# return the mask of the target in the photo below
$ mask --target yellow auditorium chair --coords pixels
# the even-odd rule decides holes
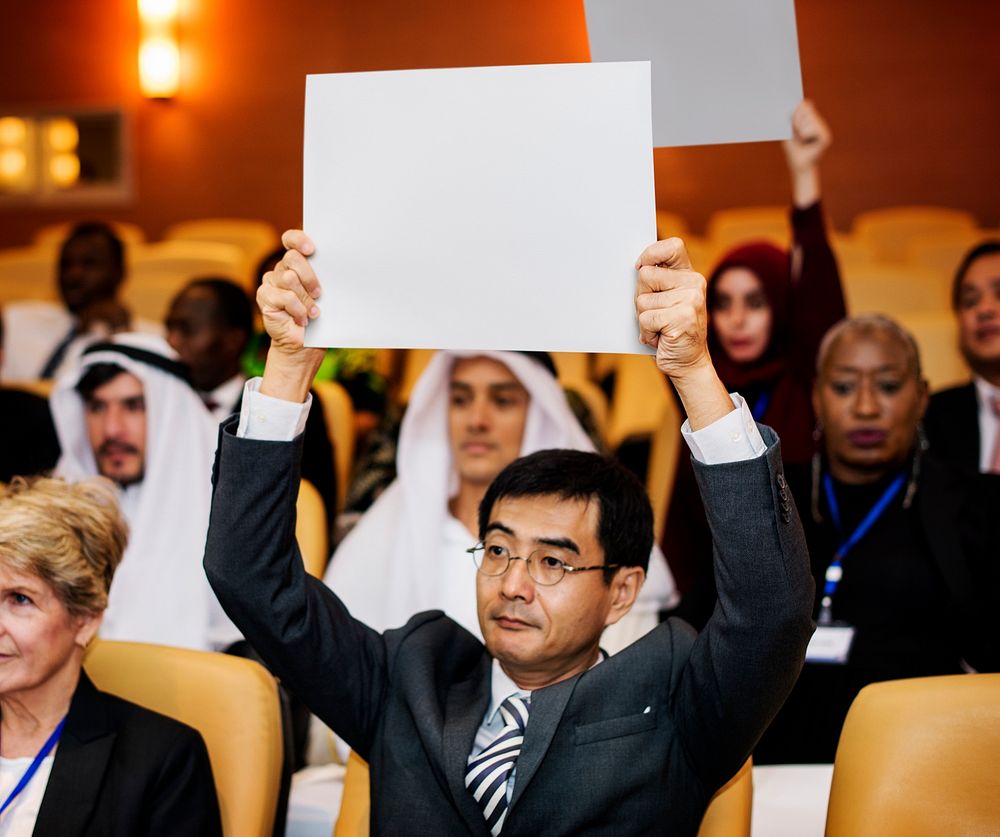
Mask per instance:
[[[3,381],[3,385],[5,389],[16,389],[28,392],[46,399],[50,397],[55,384],[55,379],[24,379],[18,380]]]
[[[255,282],[256,278],[251,275],[261,260],[270,252],[280,246],[280,235],[277,229],[268,222],[261,220],[234,218],[205,218],[186,221],[174,224],[167,228],[164,235],[165,240],[175,240],[222,243],[237,247],[243,255],[243,268],[239,281],[251,290],[251,279]]]
[[[39,227],[35,232],[32,239],[34,244],[53,253],[59,249],[77,222],[62,222]],[[108,224],[125,246],[127,252],[132,245],[142,244],[147,240],[144,230],[138,225],[133,223],[117,221],[109,221]]]
[[[608,400],[603,390],[594,382],[587,377],[576,375],[560,375],[559,382],[563,389],[572,391],[583,401],[590,413],[602,441],[607,442],[607,430],[609,410]]]
[[[408,349],[403,360],[399,388],[397,395],[400,404],[408,404],[414,386],[435,353],[434,349]]]
[[[209,753],[220,806],[224,837],[268,837],[273,831],[283,755],[278,693],[274,678],[258,663],[235,656],[148,644],[99,640],[88,651],[84,667],[98,688],[188,724],[201,732]]]
[[[870,249],[867,243],[850,233],[843,233],[836,231],[831,231],[829,241],[842,274],[849,274],[856,271],[862,271],[880,263],[875,255]]]
[[[549,352],[550,356],[557,370],[557,375],[560,380],[567,378],[573,379],[590,378],[590,355],[585,352]]]
[[[335,468],[337,479],[337,499],[338,510],[342,508],[345,500],[354,459],[355,437],[354,407],[347,390],[336,381],[314,381],[312,388],[319,400],[322,407],[329,437],[334,448]]]
[[[615,370],[615,378],[610,407],[607,436],[610,448],[614,450],[629,436],[650,436],[656,431],[667,402],[672,396],[666,379],[656,366],[654,357],[646,355],[618,355]]]
[[[311,575],[319,579],[323,578],[330,554],[329,543],[329,531],[325,508],[322,496],[309,480],[301,479],[296,506],[296,540],[299,546],[305,569]]]
[[[976,245],[989,237],[987,231],[976,229],[960,229],[927,234],[908,242],[905,253],[906,263],[931,270],[943,276],[946,282],[950,284],[964,255]]]
[[[935,235],[947,232],[975,231],[977,224],[973,215],[964,211],[945,207],[925,206],[899,206],[867,211],[856,215],[851,230],[857,238],[866,244],[878,261],[901,263],[905,261],[908,248],[912,242],[928,235]]]
[[[752,806],[752,763],[749,758],[734,777],[715,793],[703,818],[697,837],[750,837]],[[340,810],[334,831],[334,837],[365,837],[369,834],[370,804],[369,770],[367,763],[352,751],[348,760]]]
[[[707,226],[706,236],[713,248],[720,253],[736,245],[753,240],[767,240],[782,248],[788,248],[791,240],[790,211],[787,206],[755,206],[725,209],[716,211],[710,216]]]
[[[247,283],[244,256],[240,249],[230,244],[177,240],[138,245],[132,249],[129,259],[130,265],[123,293],[127,305],[140,316],[158,322],[164,321],[170,302],[193,278],[218,277],[229,279],[245,287]]]
[[[927,380],[932,391],[965,383],[970,380],[971,373],[958,347],[958,325],[955,317],[951,311],[932,312],[902,312],[894,318],[912,333],[919,347],[923,374]]]
[[[987,836],[1000,834],[1000,673],[919,678],[884,682],[867,686],[857,695],[845,721],[835,759],[826,824],[826,837],[939,837],[943,835]]]
[[[43,248],[35,247],[21,247],[0,249],[0,308],[6,303],[21,300],[34,300],[57,301],[59,297],[56,282],[56,261],[53,253]]]
[[[882,264],[873,264],[868,267],[842,271],[843,288],[848,311],[851,315],[876,312],[894,316],[915,312],[940,313],[950,310],[948,287],[935,272],[909,266],[901,266]]]
[[[683,422],[683,417],[679,406],[673,397],[668,397],[663,403],[662,411],[656,428],[652,433],[647,471],[646,486],[653,512],[654,533],[655,543],[660,543],[671,498],[676,470],[682,450],[681,426]]]

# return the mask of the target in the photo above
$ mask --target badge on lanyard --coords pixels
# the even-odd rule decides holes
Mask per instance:
[[[850,536],[843,539],[825,573],[823,596],[817,622],[818,626],[807,648],[806,662],[833,664],[846,664],[855,632],[854,627],[833,619],[832,601],[843,575],[842,561],[849,551],[865,536],[900,491],[905,482],[906,473],[902,472],[891,483]],[[843,534],[839,509],[830,475],[826,474],[822,480],[831,517],[838,534]]]

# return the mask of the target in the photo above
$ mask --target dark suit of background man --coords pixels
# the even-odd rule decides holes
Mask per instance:
[[[657,347],[657,364],[671,377],[689,415],[688,442],[699,461],[696,468],[715,542],[720,605],[700,636],[682,621],[670,620],[613,657],[601,660],[601,630],[628,612],[643,581],[652,536],[650,510],[641,486],[597,455],[549,451],[518,460],[498,476],[480,506],[480,535],[487,543],[475,593],[485,646],[439,611],[423,613],[382,636],[353,619],[332,592],[304,574],[294,540],[293,521],[300,442],[267,441],[284,421],[294,430],[322,351],[302,348],[304,324],[317,314],[318,283],[306,259],[313,245],[300,231],[285,233],[286,256],[266,278],[257,298],[273,342],[262,382],[250,385],[238,434],[234,421],[225,427],[217,459],[215,493],[205,564],[210,579],[226,609],[280,678],[371,764],[373,834],[497,834],[465,783],[466,765],[505,723],[494,711],[511,694],[530,700],[523,740],[504,793],[503,835],[695,833],[710,797],[740,766],[787,695],[801,667],[809,635],[813,588],[801,527],[785,486],[777,439],[767,427],[760,434],[741,398],[729,398],[707,353],[704,278],[693,272],[679,240],[657,242],[642,253],[636,302],[643,342]],[[548,587],[536,581],[558,558],[576,569]]]
[[[973,382],[936,393],[931,398],[924,419],[925,429],[935,455],[948,459],[970,472],[1000,473],[1000,240],[990,240],[977,245],[965,257],[957,270],[952,292],[952,303],[959,325],[959,342],[962,353],[973,372]]]

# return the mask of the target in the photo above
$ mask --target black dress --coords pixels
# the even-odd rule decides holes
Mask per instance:
[[[865,685],[883,680],[962,673],[971,667],[981,671],[997,671],[1000,648],[996,628],[997,584],[1000,531],[995,510],[1000,509],[1000,480],[971,478],[941,462],[925,456],[912,503],[904,505],[905,490],[900,491],[864,537],[843,557],[843,577],[832,600],[833,619],[855,627],[855,636],[846,665],[807,662],[793,692],[753,754],[755,763],[832,763],[842,726],[851,703]],[[833,483],[845,533],[836,531],[823,490],[814,499],[810,469],[787,468],[786,473],[803,520],[817,592],[814,617],[818,614],[825,573],[839,545],[858,525],[897,475],[896,472],[869,486]]]

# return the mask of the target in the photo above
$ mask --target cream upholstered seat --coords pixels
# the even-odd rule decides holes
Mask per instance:
[[[226,837],[265,837],[272,833],[278,796],[282,759],[282,738],[277,687],[274,678],[258,663],[235,656],[139,643],[99,640],[89,649],[84,667],[98,688],[190,725],[201,733],[209,752]]]
[[[34,300],[57,301],[59,297],[56,282],[56,258],[52,251],[38,247],[20,247],[0,250],[0,307],[9,302],[30,299]]]
[[[221,243],[236,247],[241,251],[243,258],[243,266],[240,278],[241,284],[249,283],[253,271],[264,257],[280,245],[280,236],[278,230],[271,224],[262,220],[235,218],[205,218],[186,221],[174,224],[167,228],[164,235],[165,240],[176,240]]]
[[[869,685],[858,694],[846,718],[835,759],[826,828],[826,837],[938,837],[944,835],[994,835],[1000,832],[1000,673],[906,679]]]
[[[346,495],[354,457],[355,437],[354,406],[347,391],[341,384],[334,381],[314,381],[312,389],[319,398],[331,443],[334,449],[334,462],[337,481],[338,508],[342,508]]]
[[[975,218],[968,212],[951,208],[930,206],[897,206],[862,212],[855,217],[852,230],[855,236],[866,244],[876,259],[888,262],[902,262],[906,260],[907,251],[911,243],[928,235],[936,235],[944,232],[973,231],[977,226]]]
[[[63,222],[43,226],[36,229],[32,239],[34,244],[47,250],[52,254],[59,249],[70,233],[75,225],[75,222]],[[144,243],[146,239],[145,231],[138,225],[133,223],[117,221],[110,221],[108,224],[125,246],[127,253],[129,246]]]
[[[171,301],[193,278],[218,277],[229,279],[246,287],[244,256],[238,248],[228,244],[193,241],[165,241],[135,246],[130,252],[128,276],[123,289],[123,295],[127,305],[138,315],[158,322],[164,319]]]
[[[296,506],[296,540],[299,546],[305,569],[312,576],[322,579],[330,556],[328,522],[322,497],[312,483],[304,479],[300,483]]]
[[[714,212],[708,220],[706,236],[718,253],[737,245],[752,240],[767,240],[780,247],[787,248],[791,241],[790,212],[788,206],[753,206],[724,209]]]
[[[698,837],[750,837],[752,802],[752,764],[749,758],[732,779],[716,792],[707,809],[698,832]],[[348,760],[340,811],[334,830],[334,837],[365,837],[369,834],[370,802],[369,770],[367,763],[352,751]]]

